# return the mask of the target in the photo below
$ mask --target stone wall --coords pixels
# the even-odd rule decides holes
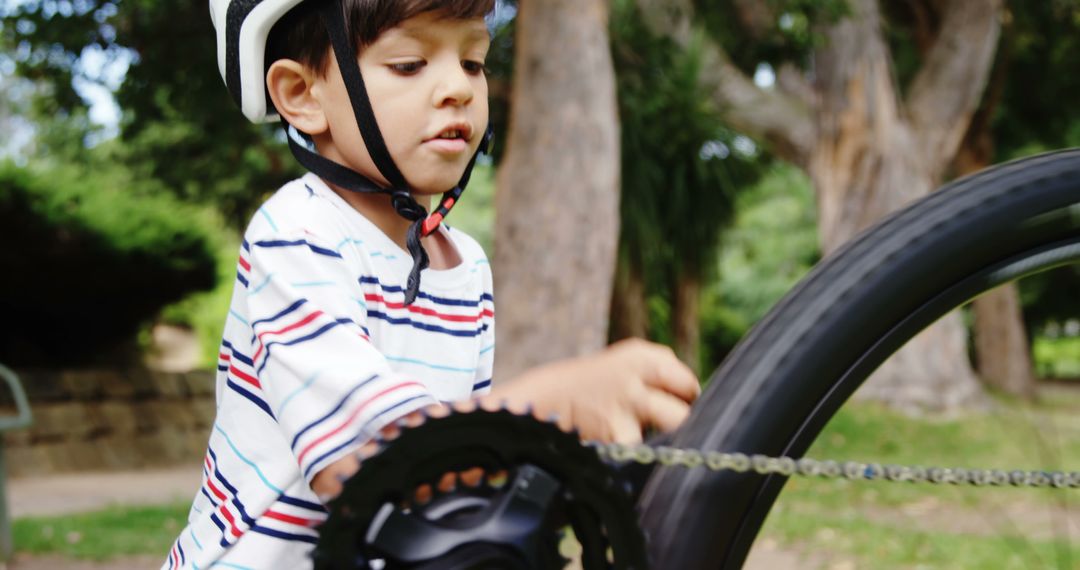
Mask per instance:
[[[212,372],[167,373],[144,370],[55,371],[17,370],[30,402],[35,421],[30,427],[4,433],[4,460],[9,477],[21,477],[64,472],[132,469],[183,464],[196,465],[201,462],[215,415],[214,378]],[[0,414],[14,414],[14,405],[6,386],[0,383]]]

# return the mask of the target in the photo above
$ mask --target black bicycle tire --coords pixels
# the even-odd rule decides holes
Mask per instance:
[[[1080,240],[1080,149],[1045,154],[1004,164],[956,181],[882,220],[820,263],[759,322],[718,369],[684,425],[674,436],[673,446],[800,457],[834,413],[886,356],[947,310],[927,304],[936,297],[992,267],[1064,240]],[[739,568],[786,478],[673,467],[656,469],[639,500],[640,521],[650,540],[650,555],[657,568],[701,569]]]

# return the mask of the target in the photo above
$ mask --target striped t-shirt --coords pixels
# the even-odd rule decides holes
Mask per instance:
[[[405,283],[412,264],[412,257],[312,174],[284,185],[257,213],[246,231],[240,252],[235,287],[221,346],[217,378],[217,412],[203,464],[203,480],[189,515],[189,523],[173,545],[163,568],[305,569],[318,534],[313,528],[327,517],[309,485],[314,475],[374,436],[383,425],[428,404],[466,399],[490,390],[494,339],[491,271],[482,248],[464,233],[442,227],[464,261],[453,269],[422,271],[419,296],[411,306],[403,305]]]

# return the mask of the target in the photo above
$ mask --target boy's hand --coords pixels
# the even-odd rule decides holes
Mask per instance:
[[[614,344],[600,353],[570,360],[561,361],[528,371],[515,380],[496,387],[486,399],[504,400],[512,407],[530,403],[536,415],[542,417],[555,414],[561,427],[578,429],[583,439],[607,442],[637,443],[642,441],[644,430],[648,428],[670,431],[678,427],[689,414],[689,406],[700,393],[699,383],[690,369],[675,357],[670,348],[638,339],[629,339]]]
[[[617,343],[596,354],[557,362],[530,370],[512,381],[499,385],[479,402],[484,408],[493,409],[504,404],[518,412],[530,407],[538,418],[556,415],[559,426],[566,430],[576,428],[584,440],[632,444],[641,442],[646,428],[673,431],[687,418],[690,404],[699,396],[700,387],[696,377],[688,367],[677,359],[670,348],[638,339],[628,339]],[[359,458],[377,450],[375,442],[368,442],[357,454],[344,457],[318,473],[312,481],[312,488],[324,503],[340,493],[343,482],[361,466]],[[445,406],[433,406],[427,409],[428,414],[440,415],[450,412]],[[383,436],[390,436],[397,427],[393,423],[384,428]],[[405,421],[423,421],[418,413],[408,415]]]

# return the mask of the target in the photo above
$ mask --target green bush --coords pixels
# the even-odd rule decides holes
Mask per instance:
[[[9,163],[0,165],[0,310],[6,326],[0,327],[0,361],[20,365],[56,365],[97,360],[133,339],[139,325],[154,316],[163,306],[197,290],[211,289],[215,283],[215,236],[211,211],[187,205],[159,192],[150,191],[118,168],[101,167],[92,169],[58,166],[47,169],[23,168]]]
[[[793,286],[802,278],[819,259],[814,194],[809,180],[795,167],[776,162],[759,182],[739,195],[736,202],[734,224],[724,234],[719,256],[719,279],[705,291],[701,305],[702,357],[701,370],[704,375],[716,368],[741,337]]]

